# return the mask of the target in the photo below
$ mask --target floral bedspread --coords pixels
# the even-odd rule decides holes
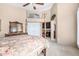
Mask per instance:
[[[44,38],[40,37],[31,36],[27,35],[16,35],[18,36],[13,36],[7,37],[0,39],[0,55],[3,56],[22,56],[26,55],[34,50],[39,47],[42,46],[46,47],[46,40]]]

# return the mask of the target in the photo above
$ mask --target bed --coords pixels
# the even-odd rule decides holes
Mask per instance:
[[[41,37],[32,36],[26,35],[18,35],[16,36],[12,36],[1,38],[0,39],[0,56],[38,56],[41,52],[45,53],[43,54],[46,55],[46,48],[48,48],[48,44],[47,40]]]

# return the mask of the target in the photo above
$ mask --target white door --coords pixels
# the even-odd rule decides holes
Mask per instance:
[[[28,35],[39,36],[41,35],[41,23],[37,23],[29,22],[27,24],[27,29]]]
[[[78,8],[77,15],[77,45],[79,49],[79,10]]]

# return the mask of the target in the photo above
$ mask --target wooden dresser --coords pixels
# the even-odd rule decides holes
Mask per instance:
[[[10,36],[23,35],[27,34],[28,33],[24,33],[23,30],[23,23],[22,23],[15,21],[13,22],[9,22],[9,33],[4,35],[6,36],[4,37]]]
[[[28,33],[8,33],[10,34],[5,34],[5,37],[11,36],[22,35],[26,35]]]

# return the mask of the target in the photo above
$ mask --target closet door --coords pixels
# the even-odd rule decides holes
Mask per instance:
[[[41,34],[41,23],[28,22],[27,25],[27,29],[28,35],[36,36],[40,36]]]
[[[79,10],[78,8],[77,15],[77,45],[79,49]]]

